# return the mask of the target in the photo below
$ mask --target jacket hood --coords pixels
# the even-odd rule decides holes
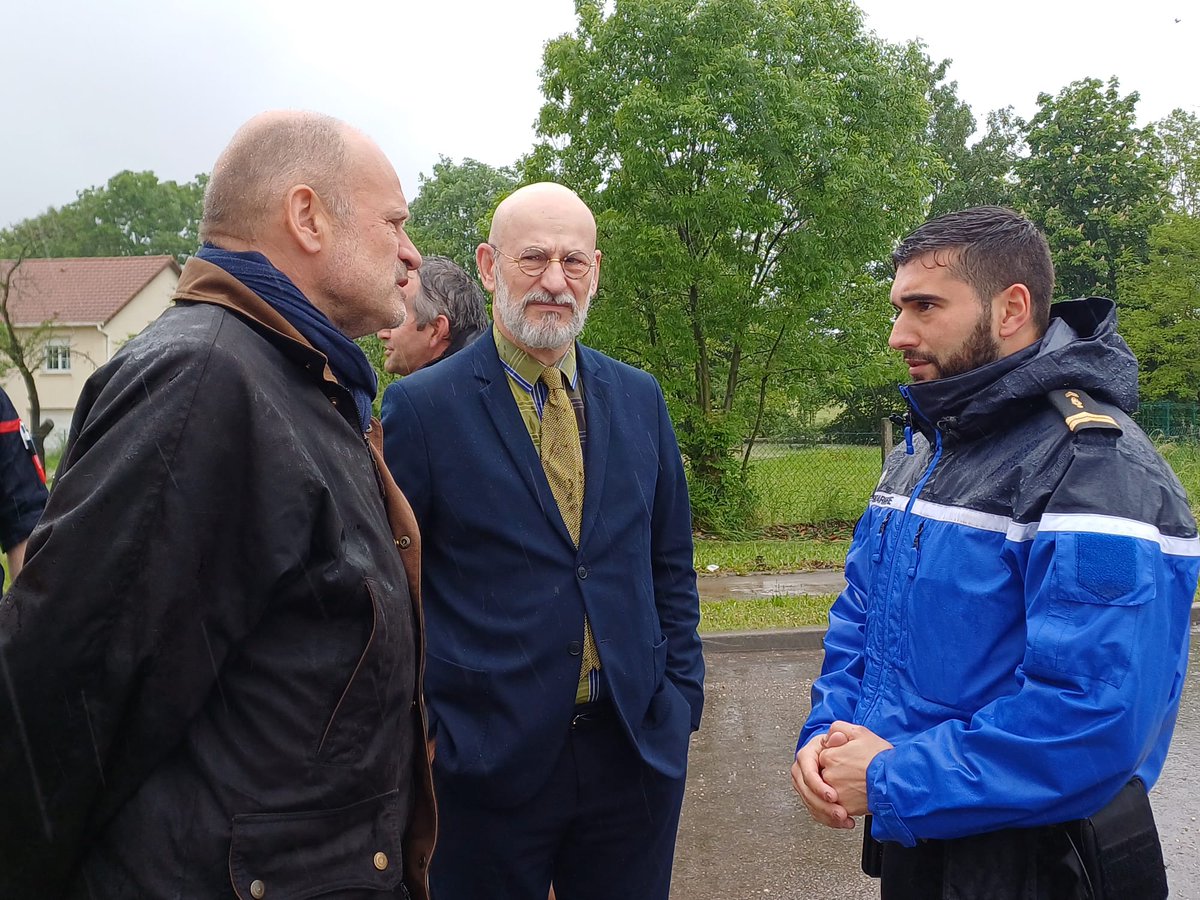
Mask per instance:
[[[961,434],[978,436],[991,430],[990,424],[999,418],[1010,421],[1012,416],[1041,402],[1046,393],[1058,389],[1078,389],[1131,414],[1138,406],[1137,362],[1125,341],[1116,333],[1116,307],[1108,298],[1089,297],[1052,304],[1049,328],[1040,340],[1014,354],[960,375],[908,385],[901,388],[913,411],[915,422],[924,430],[934,427]]]

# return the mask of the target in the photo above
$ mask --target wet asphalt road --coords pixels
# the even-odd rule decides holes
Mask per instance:
[[[749,652],[708,652],[707,703],[702,730],[693,738],[689,776],[675,863],[672,900],[752,900],[853,900],[879,897],[877,883],[860,874],[861,831],[837,832],[813,824],[791,788],[788,772],[798,732],[808,709],[808,691],[820,665],[821,651],[792,650]],[[1151,796],[1162,841],[1172,898],[1200,900],[1200,636],[1194,628],[1188,679],[1174,740],[1162,775]]]

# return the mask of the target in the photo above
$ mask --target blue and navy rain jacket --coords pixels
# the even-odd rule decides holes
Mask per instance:
[[[1184,491],[1173,472],[1128,415],[1137,405],[1137,362],[1115,330],[1115,307],[1109,299],[1089,298],[1055,304],[1046,336],[1030,347],[966,374],[902,387],[910,407],[906,441],[888,459],[879,485],[856,528],[846,564],[847,587],[831,608],[822,674],[812,688],[812,708],[798,747],[839,719],[864,725],[896,746],[873,759],[866,776],[874,837],[902,844],[1067,821],[1097,813],[1134,774],[1151,787],[1161,771],[1176,717],[1187,661],[1190,611],[1200,566],[1200,544]]]

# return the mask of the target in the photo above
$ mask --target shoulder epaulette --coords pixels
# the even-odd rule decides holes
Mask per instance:
[[[1115,415],[1118,411],[1116,407],[1095,400],[1082,390],[1076,389],[1050,391],[1047,396],[1051,403],[1062,416],[1069,430],[1074,433],[1087,429],[1107,429],[1121,433],[1122,429]]]

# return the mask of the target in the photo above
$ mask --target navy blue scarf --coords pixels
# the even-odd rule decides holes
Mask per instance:
[[[342,332],[318,309],[313,305],[285,274],[273,266],[265,256],[257,252],[233,252],[205,243],[195,256],[223,269],[251,290],[280,314],[316,349],[326,356],[330,368],[338,382],[350,391],[356,403],[363,432],[368,429],[377,388],[377,376],[362,349]]]

